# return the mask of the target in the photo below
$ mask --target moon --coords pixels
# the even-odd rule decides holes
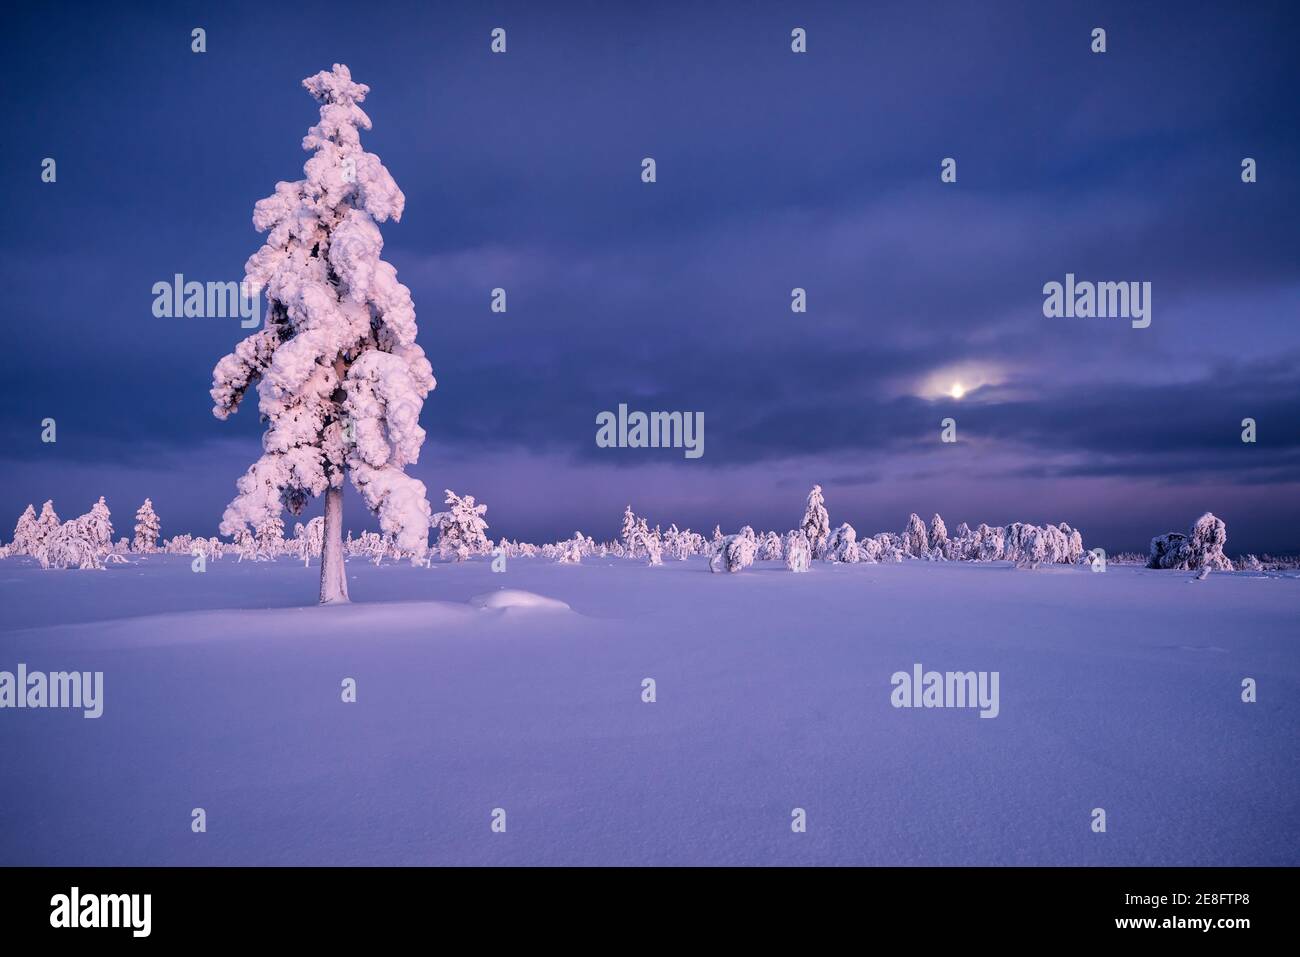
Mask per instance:
[[[950,396],[954,399],[960,400],[964,395],[966,391],[962,384],[959,382],[954,382],[949,391]]]

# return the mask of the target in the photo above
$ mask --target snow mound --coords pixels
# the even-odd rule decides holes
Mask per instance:
[[[524,590],[516,589],[502,589],[498,591],[476,596],[470,599],[472,604],[489,609],[533,609],[555,611],[571,611],[571,607],[565,602]]]

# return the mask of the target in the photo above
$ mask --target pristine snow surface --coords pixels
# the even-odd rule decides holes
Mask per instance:
[[[98,571],[42,571],[29,559],[0,560],[0,669],[104,671],[104,716],[93,721],[67,710],[0,710],[0,865],[195,864],[1300,864],[1300,580],[1293,574],[1223,573],[1195,583],[1188,573],[1113,566],[1103,575],[1078,568],[915,562],[884,565],[815,563],[807,575],[767,561],[734,575],[710,575],[704,558],[655,566],[610,558],[569,565],[514,558],[500,575],[484,560],[422,568],[348,562],[351,606],[317,608],[318,565],[216,561],[195,575],[187,557],[153,555]],[[972,709],[893,709],[890,676],[919,662],[927,670],[1000,671],[1000,716],[984,720]],[[1259,702],[1241,703],[1241,678],[1257,679]],[[792,808],[807,809],[807,833],[791,833]],[[191,809],[207,810],[207,833],[191,833]],[[1092,808],[1106,809],[1107,833],[1090,831]],[[357,703],[340,700],[345,677],[357,680]],[[491,831],[493,808],[506,809],[507,832]],[[655,678],[657,702],[642,703],[643,678]]]

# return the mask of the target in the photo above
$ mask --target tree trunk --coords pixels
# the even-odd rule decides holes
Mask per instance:
[[[343,487],[329,487],[325,494],[325,509],[321,563],[320,604],[349,603],[344,559],[342,530],[343,520]]]

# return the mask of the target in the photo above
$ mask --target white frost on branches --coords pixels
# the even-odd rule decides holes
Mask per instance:
[[[794,572],[808,572],[812,558],[807,533],[802,529],[789,531],[785,539],[785,562],[788,569]]]
[[[725,536],[716,544],[714,553],[710,561],[710,570],[714,573],[726,572],[731,573],[739,572],[753,564],[757,548],[757,541],[751,528],[745,526],[741,533]]]
[[[37,522],[34,506],[30,503],[20,517],[15,527],[12,540],[8,548],[11,556],[29,555],[35,555],[42,540],[42,532]]]
[[[463,561],[473,556],[485,554],[491,550],[491,543],[485,533],[489,525],[483,517],[487,510],[486,504],[476,504],[473,495],[459,496],[450,489],[445,489],[445,503],[449,509],[434,516],[434,522],[439,532],[437,546],[439,556],[444,560]]]
[[[320,103],[320,119],[303,140],[303,149],[311,153],[301,180],[277,183],[275,193],[255,204],[254,227],[268,233],[266,244],[246,262],[246,286],[251,295],[266,290],[267,322],[215,366],[211,392],[216,418],[223,419],[236,412],[247,390],[256,383],[260,412],[267,424],[262,455],[237,482],[238,494],[224,513],[220,530],[229,536],[250,526],[259,527],[286,507],[296,516],[310,499],[343,484],[344,472],[400,549],[412,553],[426,550],[431,514],[424,485],[403,471],[416,461],[425,435],[417,423],[424,399],[436,384],[429,364],[416,340],[415,314],[409,290],[397,280],[395,268],[380,258],[383,244],[377,223],[401,219],[405,198],[377,156],[362,149],[358,132],[372,127],[360,105],[370,88],[352,81],[348,67],[338,64],[303,81],[304,88]]]
[[[844,523],[833,531],[826,541],[824,557],[827,561],[846,563],[856,563],[860,561],[855,529],[849,523]]]
[[[912,513],[901,536],[901,547],[905,555],[912,558],[923,559],[928,556],[929,548],[929,534],[923,521],[916,513]]]
[[[822,557],[827,537],[830,533],[829,517],[825,506],[821,485],[814,485],[808,496],[804,518],[801,523],[801,528],[807,538],[811,554],[816,558]]]
[[[1148,568],[1185,570],[1228,571],[1233,570],[1233,564],[1225,555],[1223,549],[1226,543],[1226,524],[1211,513],[1207,512],[1195,521],[1187,534],[1171,533],[1154,537],[1151,541]]]
[[[146,498],[138,510],[135,517],[134,538],[132,546],[133,551],[144,554],[157,552],[161,528],[160,520],[154,510],[150,499]]]

